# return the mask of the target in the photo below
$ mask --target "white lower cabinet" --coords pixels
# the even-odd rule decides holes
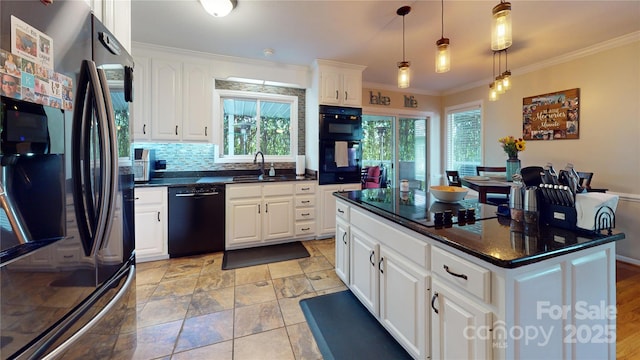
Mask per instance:
[[[470,299],[468,295],[463,295],[447,286],[437,278],[432,280],[432,296],[430,301],[431,315],[431,333],[432,359],[492,359],[492,312],[484,307],[477,301]]]
[[[230,249],[262,245],[269,242],[276,242],[293,238],[295,233],[294,225],[295,221],[293,187],[292,183],[281,183],[279,184],[246,184],[228,185],[226,189],[226,249]]]
[[[155,187],[141,188],[135,188],[135,242],[136,262],[150,261],[168,258],[168,246],[167,242],[168,236],[168,200],[167,187]]]
[[[363,304],[414,358],[427,358],[429,353],[428,334],[428,315],[425,304],[428,291],[428,273],[424,269],[387,247],[384,238],[378,238],[352,225],[349,229],[350,233],[349,273],[350,279],[349,287],[354,294]],[[343,221],[338,214],[338,228]],[[377,232],[375,228],[366,230]]]
[[[317,236],[322,237],[332,236],[335,234],[336,220],[336,197],[332,195],[334,192],[343,191],[350,191],[361,190],[361,183],[355,184],[322,185],[318,185],[319,210]]]
[[[345,221],[341,219],[337,219],[336,222],[335,249],[336,258],[335,263],[335,270],[337,275],[345,284],[349,284],[350,271],[349,270],[350,241],[350,235],[349,224]]]

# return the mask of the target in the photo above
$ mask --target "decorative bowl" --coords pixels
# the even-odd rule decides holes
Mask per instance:
[[[455,186],[448,186],[444,185],[442,186],[432,186],[429,188],[431,193],[438,201],[451,203],[463,200],[465,196],[468,192],[468,190],[464,188]]]

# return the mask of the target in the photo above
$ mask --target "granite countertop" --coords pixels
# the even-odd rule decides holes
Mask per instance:
[[[497,207],[491,205],[479,203],[474,198],[456,203],[444,203],[434,200],[428,192],[414,190],[404,193],[395,188],[390,188],[334,193],[334,196],[442,243],[451,246],[483,260],[504,268],[513,268],[537,262],[549,258],[614,241],[624,239],[624,233],[603,234],[580,229],[568,230],[540,224],[524,224],[496,214]],[[434,222],[434,214],[448,210],[453,213],[452,224],[444,225]],[[475,221],[458,221],[457,212],[461,210],[473,209],[475,213]]]
[[[135,187],[176,186],[185,186],[203,184],[215,184],[219,185],[224,184],[253,183],[266,183],[286,181],[296,181],[315,180],[314,176],[307,175],[303,176],[298,176],[294,173],[289,171],[280,171],[276,176],[272,177],[265,175],[261,181],[258,177],[258,175],[255,171],[229,170],[223,171],[193,171],[171,172],[156,172],[152,178],[146,182],[136,182]]]

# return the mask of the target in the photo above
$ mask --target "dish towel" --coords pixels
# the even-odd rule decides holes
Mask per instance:
[[[335,157],[336,167],[347,167],[349,166],[348,157],[348,143],[344,141],[336,141],[335,144],[334,153],[335,151]]]
[[[577,216],[577,221],[576,226],[583,229],[594,230],[595,226],[595,217],[598,210],[604,206],[610,207],[613,211],[615,213],[617,207],[619,196],[611,194],[592,192],[594,193],[582,193],[576,194],[576,199],[575,204]]]

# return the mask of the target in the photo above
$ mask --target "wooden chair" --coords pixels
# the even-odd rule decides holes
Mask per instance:
[[[579,187],[583,188],[584,189],[588,192],[605,192],[609,189],[605,189],[601,188],[600,189],[591,187],[591,183],[593,176],[594,172],[577,172],[577,173],[579,177],[579,184],[578,182]]]
[[[484,166],[476,166],[476,174],[479,176],[486,176],[489,174],[497,175],[499,173],[503,173],[506,179],[506,167]],[[492,194],[491,196],[487,196],[487,203],[489,204],[499,206],[497,205],[507,204],[509,201],[508,195],[504,194]]]
[[[476,174],[479,176],[484,176],[485,173],[503,173],[506,177],[506,167],[501,167],[481,166],[476,166]]]
[[[460,179],[459,172],[454,170],[447,170],[446,173],[447,181],[449,186],[456,186],[461,187],[462,185]]]
[[[522,175],[522,180],[525,186],[539,186],[542,182],[542,178],[541,174],[545,170],[539,166],[527,166],[529,167],[524,167],[520,169],[521,177]]]

